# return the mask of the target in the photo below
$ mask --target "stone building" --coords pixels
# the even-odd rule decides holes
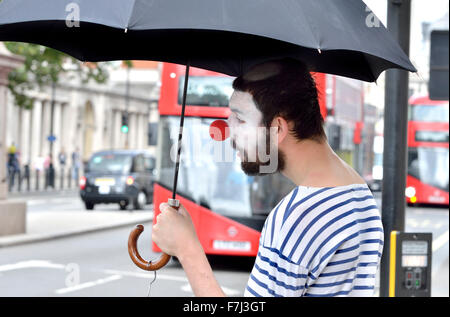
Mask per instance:
[[[8,122],[7,121],[7,110],[8,96],[7,92],[8,76],[9,72],[15,68],[21,66],[24,61],[21,57],[10,53],[3,45],[0,41],[0,236],[24,233],[26,229],[26,203],[21,201],[11,201],[7,199],[7,178],[6,167],[7,147],[6,138]]]
[[[133,68],[129,70],[119,61],[112,63],[108,82],[102,85],[94,83],[83,85],[78,82],[62,79],[56,87],[55,94],[55,102],[53,114],[53,134],[55,138],[52,154],[55,169],[59,171],[58,155],[63,149],[67,156],[66,166],[71,166],[71,154],[78,149],[81,160],[86,161],[93,152],[106,149],[148,149],[154,152],[154,146],[149,146],[148,139],[148,131],[149,123],[158,121],[157,102],[159,95],[161,64],[156,62],[138,61],[133,62]],[[29,110],[15,106],[11,95],[8,99],[8,126],[6,140],[8,146],[14,143],[19,153],[21,165],[29,164],[31,170],[41,169],[46,157],[50,155],[50,143],[49,138],[51,129],[52,91],[51,86],[43,90],[29,92],[35,99],[33,109]],[[125,134],[121,132],[122,112],[129,112],[129,133]],[[129,93],[128,104],[126,92],[127,78],[129,78]]]

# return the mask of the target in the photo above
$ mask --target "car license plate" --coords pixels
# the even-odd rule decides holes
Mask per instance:
[[[99,194],[109,194],[110,192],[110,186],[106,185],[101,185],[98,190],[99,192]]]
[[[96,178],[95,181],[95,185],[98,186],[106,185],[109,186],[114,186],[115,184],[115,179],[113,178]]]
[[[217,250],[222,250],[241,251],[250,251],[251,249],[251,243],[248,241],[232,241],[214,240],[213,243],[213,248]]]

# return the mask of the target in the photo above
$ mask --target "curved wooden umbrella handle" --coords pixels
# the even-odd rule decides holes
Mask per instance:
[[[137,248],[137,241],[140,235],[144,230],[144,226],[139,224],[132,230],[129,236],[128,243],[128,250],[131,260],[140,268],[144,270],[151,271],[158,270],[167,264],[172,257],[164,252],[156,261],[146,261],[141,257]],[[175,199],[169,199],[168,203],[172,207],[178,210],[179,206],[179,201]]]

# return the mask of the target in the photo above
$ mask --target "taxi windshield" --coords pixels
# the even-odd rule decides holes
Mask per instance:
[[[98,154],[100,155],[95,155],[89,160],[87,168],[89,172],[100,173],[105,173],[118,174],[127,173],[130,171],[132,163],[132,156],[125,154]]]

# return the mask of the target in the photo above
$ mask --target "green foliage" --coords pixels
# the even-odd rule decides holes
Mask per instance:
[[[128,68],[132,68],[133,66],[133,62],[130,60],[125,60],[123,61],[126,67]]]
[[[67,74],[71,78],[78,77],[85,84],[92,80],[98,83],[105,83],[108,78],[107,63],[91,63],[85,64],[72,57],[54,49],[34,44],[11,42],[4,42],[6,48],[13,53],[25,57],[25,61],[23,66],[10,72],[8,87],[14,97],[16,105],[27,109],[31,109],[33,105],[33,99],[27,96],[25,92],[35,89],[50,86],[54,83],[58,83],[61,74]]]

